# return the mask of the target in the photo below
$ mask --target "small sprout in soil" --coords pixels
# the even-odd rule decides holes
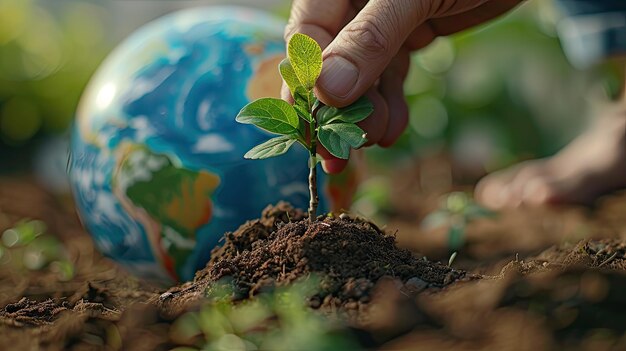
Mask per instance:
[[[365,132],[355,124],[370,116],[373,111],[373,105],[366,97],[362,97],[350,106],[339,108],[324,105],[315,96],[313,90],[322,69],[322,50],[316,41],[307,36],[299,33],[293,35],[288,44],[287,57],[278,65],[279,72],[289,88],[294,101],[293,106],[281,99],[269,98],[262,98],[254,101],[245,106],[236,117],[236,121],[247,124],[252,124],[267,131],[280,135],[254,147],[243,156],[249,159],[262,159],[281,155],[287,152],[294,143],[299,142],[309,153],[309,191],[310,199],[308,213],[310,223],[316,219],[318,202],[316,164],[322,160],[317,154],[318,142],[337,158],[349,159],[351,148],[358,148],[367,141]]]
[[[4,231],[1,239],[3,244],[8,248],[21,245],[26,245],[33,241],[37,237],[43,234],[46,230],[46,225],[42,221],[25,219],[19,222],[12,227]]]
[[[462,192],[452,192],[443,198],[440,208],[426,216],[422,222],[422,228],[431,229],[446,226],[448,227],[448,247],[451,252],[458,251],[464,244],[466,228],[468,224],[477,219],[484,218],[493,218],[495,213],[475,203],[469,194]]]
[[[227,281],[219,282],[208,290],[208,297],[198,311],[189,312],[179,317],[172,325],[168,332],[175,344],[186,345],[173,350],[305,350],[333,350],[356,349],[356,343],[348,333],[340,333],[342,325],[338,322],[332,322],[308,308],[305,301],[316,292],[320,283],[318,278],[311,277],[287,287],[280,287],[270,292],[259,294],[253,299],[234,304],[229,300],[232,293],[232,283]]]
[[[27,270],[36,271],[47,269],[50,272],[56,275],[59,281],[67,281],[72,279],[75,274],[75,268],[73,263],[68,260],[67,254],[61,242],[55,237],[47,233],[46,225],[42,221],[36,220],[24,219],[2,233],[0,244],[0,268],[8,268],[17,271]]]
[[[65,260],[54,261],[54,262],[50,263],[50,271],[54,272],[57,276],[60,281],[69,281],[74,277],[75,273],[75,268],[73,264],[69,261]]]
[[[457,256],[457,252],[456,251],[452,253],[449,258],[448,263],[448,267],[451,267],[454,261]]]

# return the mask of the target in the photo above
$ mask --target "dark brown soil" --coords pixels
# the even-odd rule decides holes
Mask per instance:
[[[497,274],[514,256],[529,257],[537,255],[549,247],[566,243],[576,243],[584,239],[626,239],[626,191],[599,199],[592,207],[582,206],[562,206],[522,207],[500,211],[495,218],[485,218],[472,221],[466,226],[464,246],[459,249],[455,263],[457,267],[485,274]],[[453,170],[450,162],[440,157],[434,157],[420,162],[409,162],[405,168],[385,171],[384,177],[393,181],[390,193],[390,214],[386,219],[387,227],[396,230],[398,245],[420,253],[432,260],[446,261],[450,254],[447,235],[449,227],[443,226],[431,229],[424,228],[421,223],[426,216],[441,207],[442,196],[452,191],[473,191],[470,186],[461,187],[451,184]]]
[[[188,304],[202,297],[204,292],[214,284],[226,278],[230,279],[234,291],[233,300],[245,299],[278,286],[283,286],[315,275],[321,279],[319,293],[311,297],[309,303],[312,308],[330,308],[345,307],[355,309],[371,300],[372,289],[382,277],[392,278],[409,285],[416,292],[428,289],[440,289],[460,279],[470,278],[465,272],[419,258],[407,250],[398,248],[394,237],[384,233],[373,223],[345,215],[320,217],[312,223],[305,219],[303,213],[295,210],[284,202],[275,207],[271,205],[265,209],[260,220],[248,222],[234,232],[226,234],[223,246],[213,251],[211,260],[205,269],[197,273],[194,282],[170,290],[161,301],[162,307],[173,312],[184,310]]]
[[[625,260],[621,254],[624,242],[612,240],[587,240],[574,245],[567,244],[552,248],[533,258],[511,262],[505,266],[500,275],[452,287],[437,295],[423,295],[418,298],[418,304],[424,307],[427,313],[440,323],[444,328],[416,330],[388,343],[387,349],[397,349],[504,350],[618,350],[626,348],[626,315],[624,311],[626,296],[623,292],[626,287]]]
[[[180,345],[172,331],[173,317],[196,307],[213,285],[229,276],[235,289],[234,300],[250,297],[275,286],[287,285],[301,277],[321,275],[323,292],[308,301],[318,311],[344,311],[361,316],[351,328],[363,345],[390,350],[626,350],[626,196],[610,197],[594,209],[566,208],[546,210],[523,210],[507,213],[494,220],[472,224],[466,242],[453,266],[464,265],[472,274],[428,261],[395,247],[394,238],[387,236],[373,224],[356,218],[322,218],[311,226],[301,221],[303,214],[281,205],[265,212],[261,219],[247,223],[237,231],[229,234],[209,265],[194,280],[168,290],[155,288],[129,275],[96,252],[69,206],[61,206],[64,200],[52,197],[28,181],[0,179],[0,233],[25,217],[46,221],[50,232],[58,236],[75,268],[74,277],[62,281],[53,270],[19,270],[0,266],[0,349],[89,350],[168,350]],[[393,233],[398,228],[399,243],[419,251],[424,248],[431,259],[439,252],[441,259],[448,259],[445,247],[416,227],[423,211],[411,218],[406,206],[401,215],[388,223],[404,223],[404,227],[387,224]],[[421,197],[421,209],[436,207],[436,196]],[[485,274],[476,280],[477,272]]]

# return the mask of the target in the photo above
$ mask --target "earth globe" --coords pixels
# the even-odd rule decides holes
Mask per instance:
[[[264,207],[284,200],[306,210],[308,203],[308,178],[307,151],[296,146],[283,156],[264,160],[244,160],[243,155],[250,149],[273,136],[253,126],[236,123],[235,117],[242,107],[256,98],[279,95],[281,80],[276,67],[284,56],[283,21],[264,12],[242,7],[221,6],[189,9],[169,14],[138,29],[119,45],[106,59],[90,81],[80,101],[72,133],[69,177],[79,217],[100,251],[140,277],[163,282],[192,279],[196,271],[206,265],[211,252],[225,232],[234,230],[247,220],[258,218]],[[354,182],[350,173],[332,179],[319,172],[320,176],[320,212],[345,205],[347,185]]]

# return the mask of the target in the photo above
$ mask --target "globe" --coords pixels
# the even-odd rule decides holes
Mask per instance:
[[[100,251],[138,276],[157,281],[188,280],[209,260],[211,252],[225,232],[232,231],[249,219],[258,218],[264,207],[284,200],[304,210],[308,205],[308,179],[307,151],[295,146],[285,155],[264,160],[246,160],[242,157],[248,150],[274,136],[253,126],[235,123],[235,116],[244,105],[256,98],[279,95],[281,80],[276,66],[284,56],[283,21],[263,12],[242,7],[204,7],[176,12],[149,23],[132,34],[110,54],[90,81],[80,101],[72,134],[69,177],[79,217]],[[320,210],[325,211],[345,200],[350,174],[330,180],[320,170]]]

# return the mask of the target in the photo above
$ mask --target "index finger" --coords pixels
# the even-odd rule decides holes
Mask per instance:
[[[294,0],[291,9],[290,17],[284,33],[285,42],[288,42],[292,35],[296,33],[306,34],[316,40],[323,50],[330,43],[345,24],[345,18],[350,7],[350,0]]]

